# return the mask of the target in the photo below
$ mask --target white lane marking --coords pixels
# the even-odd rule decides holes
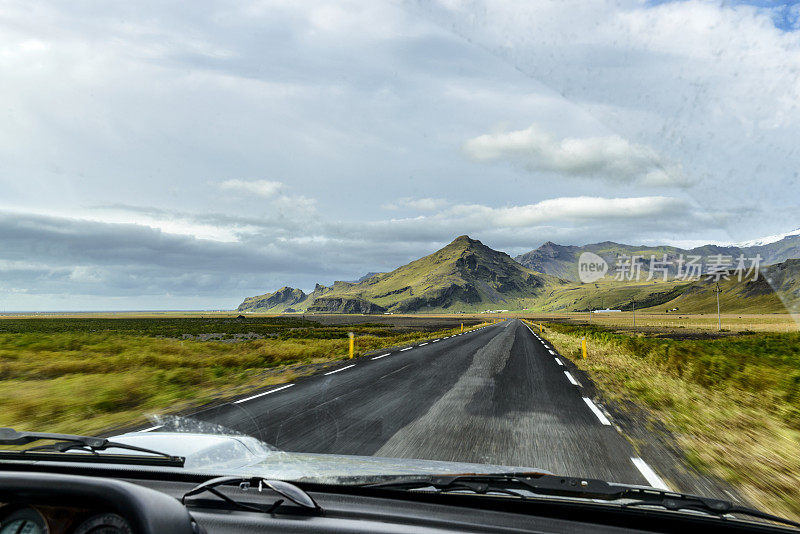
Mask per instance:
[[[650,467],[645,461],[637,457],[630,457],[631,460],[651,486],[660,489],[667,491],[673,491],[669,487]]]
[[[382,358],[390,355],[392,353],[385,353],[387,354],[382,354],[382,355],[371,358],[373,360],[381,359]]]
[[[350,368],[355,367],[355,364],[351,364],[351,365],[332,371],[323,374],[327,375],[330,375]]]
[[[422,343],[419,345],[417,346],[421,346],[419,347],[427,345],[429,343],[425,342],[427,343]]]
[[[288,388],[293,386],[295,384],[288,384],[281,387],[277,388],[249,397],[235,401],[233,403],[240,403],[244,402],[260,397]]]
[[[414,347],[405,347],[407,348],[400,349],[400,352],[410,350]]]
[[[594,404],[592,400],[586,397],[582,397],[584,401],[590,409],[593,412],[603,425],[611,426],[611,423],[598,407]]]
[[[564,371],[564,373],[568,379],[571,383],[572,384],[576,386],[579,386],[578,382],[574,379],[574,378],[568,371]]]
[[[556,357],[555,359],[554,357],[554,359],[559,366],[563,366],[563,364],[560,359]]]
[[[148,432],[156,430],[160,428],[162,428],[163,425],[157,425],[143,430],[140,432]]]
[[[434,339],[436,340],[432,340],[431,343],[434,343],[440,341],[440,339]]]
[[[549,352],[550,354],[555,356],[556,353],[552,350],[549,350]]]

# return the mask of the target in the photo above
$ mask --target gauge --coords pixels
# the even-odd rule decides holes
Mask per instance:
[[[42,514],[33,508],[23,508],[12,513],[0,521],[0,534],[48,534],[49,532],[46,521]]]
[[[91,517],[78,526],[74,534],[132,534],[133,530],[128,522],[120,516],[112,513],[105,513],[97,515]],[[1,534],[5,534],[3,531]]]

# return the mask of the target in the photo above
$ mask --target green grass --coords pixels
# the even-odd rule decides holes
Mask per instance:
[[[433,332],[415,331],[396,333],[385,326],[365,326],[326,327],[306,321],[283,321],[279,318],[265,318],[245,327],[237,321],[134,319],[41,319],[0,321],[0,425],[25,430],[94,434],[112,427],[144,423],[147,413],[172,411],[243,393],[250,389],[293,380],[301,371],[299,365],[337,361],[348,356],[348,331],[356,331],[356,355],[428,337],[438,337],[452,333],[455,329]],[[254,329],[271,337],[234,342],[181,340],[182,334],[221,333],[220,338]]]
[[[312,327],[321,328],[318,323],[297,317],[270,317],[248,318],[241,320],[234,317],[186,317],[140,318],[136,317],[122,318],[88,317],[82,318],[18,318],[0,320],[0,334],[11,333],[112,333],[148,336],[177,337],[184,335],[195,335],[216,333],[273,335],[292,328]]]
[[[545,335],[562,354],[588,373],[606,397],[614,401],[632,401],[645,408],[671,431],[686,454],[687,460],[695,468],[726,480],[733,485],[748,499],[765,509],[796,518],[800,517],[800,333],[749,334],[712,340],[682,340],[655,338],[614,332],[595,326],[547,324]],[[583,335],[588,339],[589,359],[580,359],[580,339]]]

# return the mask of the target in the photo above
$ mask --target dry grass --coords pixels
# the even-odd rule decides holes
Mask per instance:
[[[645,406],[655,420],[661,421],[673,432],[692,465],[703,472],[715,475],[731,483],[749,500],[765,510],[796,519],[800,518],[800,397],[794,388],[800,383],[797,356],[797,337],[791,333],[782,346],[779,335],[772,335],[767,344],[776,347],[773,359],[758,365],[759,357],[744,364],[731,357],[734,367],[725,378],[712,378],[720,370],[704,371],[708,376],[706,384],[693,367],[693,359],[722,363],[702,353],[704,345],[729,342],[721,339],[709,342],[664,341],[673,349],[690,343],[690,359],[679,368],[668,355],[660,356],[657,349],[649,348],[647,353],[631,350],[629,343],[618,343],[619,334],[589,337],[589,359],[581,360],[579,351],[581,332],[556,326],[545,330],[545,335],[564,356],[570,357],[577,366],[588,373],[604,395],[614,400],[632,401]]]
[[[695,314],[636,312],[636,327],[646,331],[703,332],[716,332],[718,328],[717,314]],[[721,314],[723,331],[734,332],[800,332],[800,316],[786,313],[776,314]],[[633,325],[633,314],[629,312],[601,313],[584,313],[538,314],[534,316],[515,314],[520,317],[531,318],[538,322],[562,321],[572,323],[586,323],[607,328],[620,328],[631,329]]]

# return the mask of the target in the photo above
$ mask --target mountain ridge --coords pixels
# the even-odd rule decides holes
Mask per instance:
[[[649,272],[653,255],[658,262],[666,255],[668,261],[674,262],[681,254],[685,257],[696,255],[707,257],[720,254],[736,258],[740,255],[750,258],[760,255],[762,259],[762,265],[774,265],[790,259],[800,258],[800,230],[782,234],[780,239],[759,245],[747,246],[708,244],[687,249],[668,245],[656,246],[630,245],[608,241],[580,246],[572,245],[560,245],[547,241],[539,247],[528,252],[519,255],[513,258],[527,268],[575,282],[580,281],[577,270],[580,253],[591,252],[601,257],[613,268],[618,255],[640,256],[644,274]],[[676,268],[672,267],[669,273],[674,274]]]
[[[541,311],[585,311],[604,308],[627,308],[635,301],[638,309],[667,307],[710,311],[712,286],[705,279],[696,281],[647,279],[619,281],[607,277],[593,283],[583,284],[569,280],[581,252],[592,251],[599,254],[630,253],[675,255],[686,249],[671,247],[636,247],[608,241],[581,247],[547,242],[532,252],[533,270],[504,252],[495,250],[464,234],[439,250],[385,273],[370,273],[356,282],[335,281],[331,286],[317,284],[311,293],[285,286],[272,293],[245,298],[238,311],[281,313],[303,312],[314,313],[360,313],[477,312],[501,309]],[[800,260],[787,259],[764,270],[761,282],[740,281],[723,284],[723,299],[730,310],[761,309],[765,311],[786,311],[782,299],[792,310],[800,300]],[[800,258],[800,236],[796,236],[771,251],[771,258],[794,251]],[[686,250],[699,254],[730,253],[737,249],[707,245]],[[649,265],[645,257],[645,274]],[[763,278],[770,277],[772,286]]]
[[[370,310],[365,313],[386,312],[410,312],[428,309],[448,309],[460,304],[475,307],[485,304],[495,304],[530,296],[542,291],[547,286],[562,284],[560,279],[533,272],[516,262],[506,253],[494,250],[463,234],[441,249],[386,273],[376,273],[355,283],[337,281],[330,287],[317,284],[313,293],[306,294],[298,289],[284,287],[275,292],[248,298],[238,307],[239,311],[257,310],[274,311],[298,310],[339,312],[344,313],[348,310]]]

